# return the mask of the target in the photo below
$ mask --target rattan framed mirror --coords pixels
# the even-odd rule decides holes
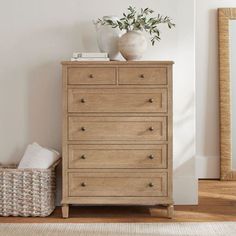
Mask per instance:
[[[219,80],[220,92],[220,144],[221,166],[221,180],[236,180],[236,8],[219,8],[218,11],[219,40],[219,72],[220,76]]]

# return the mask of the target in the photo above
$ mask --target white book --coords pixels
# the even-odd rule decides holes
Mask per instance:
[[[74,52],[73,54],[73,58],[82,58],[80,57],[85,58],[94,58],[92,57],[97,58],[106,58],[108,57],[108,53],[90,53],[78,52]]]
[[[110,61],[110,59],[108,58],[73,58],[75,57],[71,58],[71,61]]]

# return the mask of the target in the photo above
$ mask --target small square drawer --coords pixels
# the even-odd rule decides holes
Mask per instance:
[[[119,84],[124,85],[167,85],[167,68],[163,67],[164,68],[160,67],[156,68],[156,67],[151,68],[141,67],[137,67],[135,68],[119,68]]]
[[[112,85],[116,84],[116,69],[114,68],[110,68],[82,67],[70,67],[72,68],[68,68],[68,84],[73,85],[107,85]]]
[[[162,172],[158,173],[69,173],[69,197],[88,197],[92,196],[97,197],[103,197],[107,196],[114,197],[139,197],[155,197],[167,196],[167,172]]]
[[[68,149],[69,155],[69,169],[114,169],[118,168],[137,169],[162,169],[167,168],[167,145],[69,145]]]

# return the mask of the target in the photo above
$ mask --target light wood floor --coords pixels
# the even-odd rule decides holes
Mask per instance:
[[[36,218],[28,217],[30,218],[16,217],[0,217],[0,223],[6,222],[7,223],[26,223],[30,222],[41,223],[51,223],[55,222],[60,223],[77,223],[114,222],[180,222],[213,221],[236,221],[236,182],[230,181],[231,182],[214,180],[199,180],[199,205],[195,206],[175,206],[175,214],[173,219],[165,219],[166,211],[162,209],[151,210],[151,212],[156,214],[159,217],[150,215],[149,208],[143,207],[70,207],[70,218],[66,219],[61,219],[61,209],[57,208],[51,216],[44,218]],[[188,193],[186,188],[186,194]]]

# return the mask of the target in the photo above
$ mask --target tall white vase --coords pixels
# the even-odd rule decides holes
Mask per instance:
[[[120,37],[121,33],[121,31],[117,28],[112,28],[111,26],[103,25],[96,24],[97,38],[98,46],[101,52],[106,52],[109,54],[109,58],[112,60],[116,60],[120,59],[121,55],[120,55],[118,47],[118,41]],[[118,19],[118,17],[112,16],[104,16],[103,19],[107,19],[116,20]]]
[[[147,48],[147,42],[146,38],[141,31],[129,31],[123,35],[119,40],[119,50],[124,58],[127,60],[139,60],[143,55]]]

